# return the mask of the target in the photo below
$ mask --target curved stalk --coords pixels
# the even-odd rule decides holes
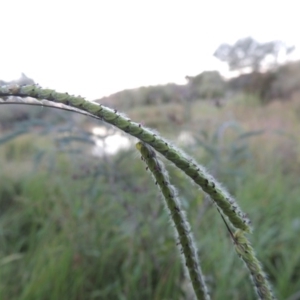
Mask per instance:
[[[12,96],[27,97],[31,97],[39,100],[44,99],[54,102],[58,102],[87,112],[98,117],[150,145],[187,174],[194,182],[200,186],[205,193],[207,193],[227,217],[234,227],[249,232],[251,231],[248,220],[235,201],[221,185],[210,175],[206,171],[201,165],[199,165],[191,158],[164,139],[157,134],[139,124],[132,121],[116,111],[94,102],[88,101],[79,96],[77,97],[64,93],[59,93],[50,89],[43,89],[35,85],[19,86],[20,85],[0,86],[0,97]]]
[[[270,300],[275,299],[273,295],[271,287],[267,279],[266,275],[263,271],[262,267],[255,255],[254,249],[252,247],[250,243],[241,230],[237,230],[233,235],[233,239],[235,246],[236,251],[241,259],[243,260],[246,266],[249,271],[256,291],[259,299],[264,300]]]
[[[203,274],[200,265],[194,240],[191,231],[190,226],[181,207],[181,203],[178,197],[175,189],[170,183],[168,174],[162,162],[158,160],[155,151],[150,146],[138,141],[136,147],[140,152],[144,161],[145,161],[161,191],[165,200],[165,205],[167,208],[175,229],[176,240],[178,239],[184,259],[184,264],[187,268],[194,290],[198,300],[203,300],[201,299],[209,300],[210,298]]]

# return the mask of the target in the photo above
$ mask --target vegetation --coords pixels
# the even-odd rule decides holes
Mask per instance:
[[[277,100],[286,101],[291,99],[295,93],[300,93],[300,87],[299,83],[300,73],[300,62],[296,61],[277,66],[266,71],[254,71],[242,74],[226,80],[216,71],[205,71],[196,76],[186,76],[187,84],[183,85],[169,84],[165,85],[144,87],[132,90],[126,90],[98,100],[97,101],[104,104],[113,106],[126,111],[135,106],[156,106],[161,104],[184,105],[190,105],[191,102],[201,100],[209,101],[220,107],[224,105],[229,100],[241,94],[247,94],[254,95],[261,103],[265,104]],[[173,119],[176,119],[173,114]]]
[[[130,150],[102,159],[87,156],[80,162],[83,153],[87,153],[89,146],[83,149],[64,138],[74,136],[71,126],[60,137],[61,127],[55,132],[48,130],[49,137],[45,138],[45,126],[34,124],[31,128],[33,135],[24,134],[2,147],[1,204],[3,214],[1,220],[2,235],[1,266],[1,299],[56,299],[60,298],[87,299],[186,299],[194,297],[185,279],[166,214],[159,201],[152,201],[158,197],[154,186],[150,185],[141,163],[135,160],[136,154]],[[189,147],[189,153],[209,167],[213,174],[225,182],[250,217],[254,224],[253,244],[279,298],[296,297],[299,290],[299,244],[296,239],[299,229],[299,193],[296,179],[300,171],[294,161],[299,161],[297,132],[299,105],[297,100],[286,103],[275,102],[264,108],[240,97],[235,99],[221,110],[207,103],[196,101],[191,104],[190,122],[178,128],[188,128],[193,135],[193,142]],[[225,237],[226,228],[207,199],[195,189],[190,189],[190,184],[176,169],[170,169],[172,181],[182,194],[184,208],[195,234],[195,240],[201,256],[202,266],[213,299],[253,299],[254,295],[247,274],[236,257],[229,237]],[[234,114],[236,122],[228,122],[228,113]],[[35,163],[27,162],[29,154]],[[261,129],[270,130],[263,136]],[[55,144],[50,143],[52,137],[56,137]],[[63,154],[60,146],[64,143]],[[43,134],[39,138],[35,132]],[[277,118],[281,111],[281,119]],[[55,115],[56,121],[60,115]]]

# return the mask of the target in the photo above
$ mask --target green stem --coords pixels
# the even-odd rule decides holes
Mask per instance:
[[[256,257],[254,250],[250,244],[250,243],[241,230],[237,230],[233,235],[233,239],[235,244],[235,249],[239,256],[244,262],[251,275],[252,280],[259,299],[266,300],[270,300],[275,299],[273,295],[271,287],[267,279],[266,275],[263,271],[260,263]]]
[[[210,175],[206,171],[203,167],[199,165],[191,158],[164,139],[153,132],[137,123],[133,122],[116,111],[94,102],[90,102],[79,96],[78,97],[72,96],[66,93],[59,93],[50,89],[43,89],[35,85],[22,86],[14,85],[9,86],[4,86],[0,87],[0,97],[10,96],[29,97],[37,99],[44,99],[65,104],[87,112],[98,117],[150,145],[182,170],[209,195],[228,218],[233,225],[241,230],[251,232],[249,221],[242,212],[235,201],[219,183]]]
[[[170,184],[168,174],[162,162],[158,160],[154,150],[149,146],[139,141],[136,145],[137,149],[141,152],[142,158],[146,163],[152,173],[156,183],[158,184],[164,197],[166,206],[169,212],[175,228],[176,236],[178,236],[179,241],[182,248],[182,252],[185,260],[185,264],[188,270],[197,299],[210,299],[206,285],[204,276],[202,273],[198,257],[196,248],[189,224],[186,219],[184,213],[181,208],[181,204],[179,199],[177,196],[175,188]]]

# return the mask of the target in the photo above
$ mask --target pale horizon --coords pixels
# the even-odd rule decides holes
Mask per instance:
[[[259,41],[281,40],[289,45],[296,45],[296,50],[292,57],[299,58],[300,38],[297,32],[300,24],[296,1],[208,1],[142,1],[70,1],[66,0],[54,1],[12,1],[3,2],[1,7],[3,14],[0,21],[2,31],[0,79],[8,81],[19,78],[22,72],[44,87],[83,96],[92,100],[126,89],[170,83],[184,84],[186,75],[194,76],[206,70],[217,70],[223,75],[228,74],[228,66],[213,57],[213,53],[221,43],[233,43],[240,38],[251,36]]]

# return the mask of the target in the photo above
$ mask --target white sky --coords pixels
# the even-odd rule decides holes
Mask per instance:
[[[223,42],[234,43],[237,39],[250,35],[261,41],[280,39],[300,49],[300,22],[299,11],[300,1],[294,0],[253,0],[249,1],[235,0],[197,0],[97,0],[74,1],[64,0],[2,0],[1,5],[0,30],[0,54],[1,58],[0,71],[0,79],[7,80],[18,79],[22,71],[42,86],[83,96],[92,100],[128,88],[172,82],[183,83],[185,75],[195,75],[205,70],[217,69],[225,73],[227,67],[212,56],[215,49]]]

